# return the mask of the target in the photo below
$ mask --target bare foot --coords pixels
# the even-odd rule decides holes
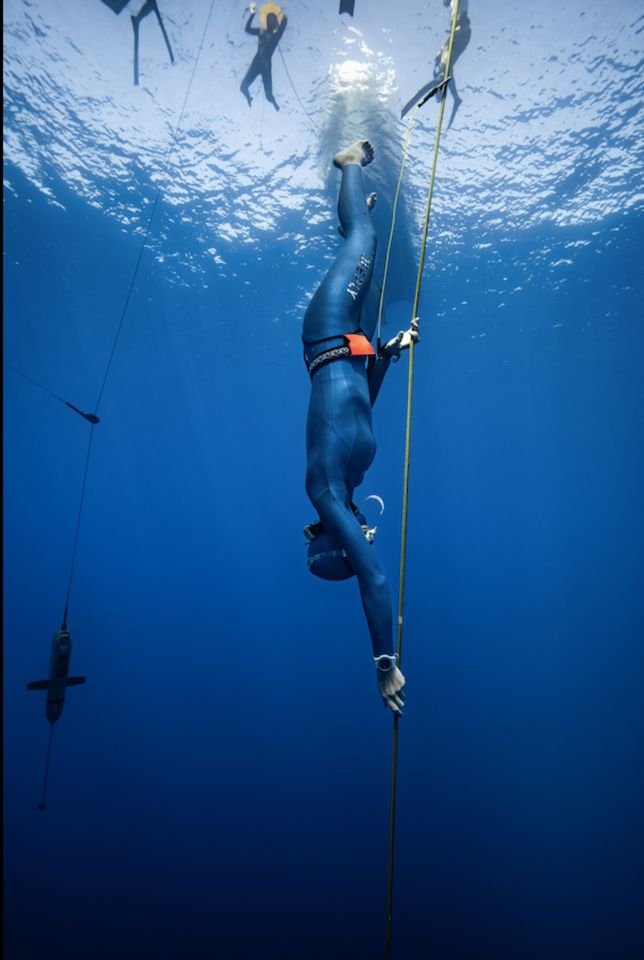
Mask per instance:
[[[368,140],[358,140],[355,143],[336,154],[333,160],[334,165],[342,170],[347,164],[356,164],[364,166],[372,162],[374,156],[374,152],[373,148]]]

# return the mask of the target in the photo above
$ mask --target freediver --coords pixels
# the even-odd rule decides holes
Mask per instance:
[[[450,65],[450,75],[446,77],[445,72],[449,50],[449,38],[435,57],[432,80],[419,89],[402,108],[401,119],[417,104],[422,107],[426,101],[435,96],[440,103],[446,88],[451,91],[454,102],[447,129],[451,126],[462,100],[458,94],[453,75],[453,67],[456,60],[464,51],[469,43],[471,36],[471,31],[468,13],[468,0],[461,0],[455,32]],[[453,16],[454,4],[455,0],[443,0],[444,7],[451,3],[451,11]]]
[[[257,77],[261,76],[267,101],[271,103],[276,110],[280,109],[273,96],[271,58],[286,28],[288,17],[274,4],[266,4],[279,10],[279,16],[272,10],[266,13],[266,27],[255,28],[251,26],[256,10],[256,3],[252,2],[249,7],[250,15],[245,27],[247,33],[258,37],[258,49],[242,82],[240,88],[250,107],[253,102],[249,92],[250,85]]]
[[[447,80],[446,87],[451,92],[453,99],[453,104],[447,130],[451,127],[457,111],[462,101],[458,93],[455,81],[453,68],[457,59],[465,50],[471,40],[471,27],[468,12],[468,0],[460,0],[458,16],[454,36],[450,68],[450,76]],[[435,83],[440,85],[445,79],[445,71],[449,49],[449,38],[435,57],[433,74]],[[443,0],[444,7],[450,5],[450,10],[453,15],[455,0]],[[446,93],[442,88],[437,95],[438,103]]]
[[[376,353],[370,341],[376,330],[377,310],[367,310],[367,296],[372,278],[377,240],[370,214],[376,194],[365,195],[362,168],[373,160],[374,150],[368,140],[360,140],[335,155],[333,162],[342,175],[338,204],[342,248],[311,300],[303,320],[304,358],[312,381],[306,432],[307,461],[306,491],[320,518],[303,529],[308,542],[309,570],[324,579],[337,580],[356,575],[373,649],[377,684],[385,705],[398,715],[403,710],[405,678],[398,667],[393,644],[392,605],[389,585],[372,546],[374,532],[353,502],[353,494],[373,460],[376,448],[372,426],[372,407],[391,361],[399,358],[401,351],[418,341],[418,324],[416,319],[408,331],[402,331]]]

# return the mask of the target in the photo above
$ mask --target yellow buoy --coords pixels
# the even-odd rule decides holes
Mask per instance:
[[[260,23],[263,30],[267,30],[267,19],[269,14],[272,13],[276,16],[279,24],[282,22],[284,15],[278,4],[270,2],[262,6],[259,13]]]

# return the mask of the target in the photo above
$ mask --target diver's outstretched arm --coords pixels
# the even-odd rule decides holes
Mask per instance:
[[[387,656],[375,658],[377,683],[379,691],[386,707],[388,706],[394,713],[401,715],[404,707],[405,695],[403,691],[406,681],[404,676],[397,665],[397,655],[392,657]]]
[[[260,35],[260,29],[258,28],[251,27],[251,24],[255,15],[254,8],[251,12],[245,27],[245,32],[251,35],[258,36]]]
[[[415,344],[419,342],[419,316],[412,319],[410,328],[405,331],[401,331],[381,348],[381,353],[390,359],[395,361],[399,359],[401,351],[409,348],[412,342]]]
[[[391,362],[396,362],[400,357],[401,351],[409,348],[412,343],[419,343],[419,318],[417,317],[412,320],[410,328],[405,331],[401,331],[381,348],[378,355],[370,361],[367,372],[371,407],[374,405]]]
[[[365,537],[363,529],[350,508],[328,489],[315,499],[315,505],[323,525],[343,547],[358,581],[363,608],[372,642],[378,688],[385,704],[395,713],[401,714],[404,704],[402,690],[405,684],[405,678],[398,668],[393,650],[392,615],[392,603],[388,582],[370,543]]]

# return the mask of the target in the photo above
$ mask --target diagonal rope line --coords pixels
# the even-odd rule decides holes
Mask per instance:
[[[320,133],[320,128],[306,108],[299,95],[288,70],[281,48],[278,45],[278,51],[280,54],[285,71],[294,93],[302,109],[313,126],[316,131]]]
[[[157,190],[142,243],[136,260],[131,279],[110,352],[94,410],[97,415],[102,400],[135,285],[142,259],[148,240],[161,193],[161,186]],[[77,517],[67,586],[63,624],[66,626],[77,552],[77,548],[84,507],[95,426],[92,423],[86,456]],[[168,168],[172,152],[177,142],[193,81],[196,73],[213,9],[215,0],[211,0],[210,7],[193,67],[176,126],[166,153],[160,177],[164,178]]]
[[[146,248],[161,192],[161,187],[158,187],[155,196],[142,243],[134,268],[132,276],[106,367],[105,372],[95,407],[95,412],[98,412],[108,378],[131,298],[143,255]],[[188,99],[203,47],[204,41],[211,18],[215,0],[211,0],[210,8],[191,75],[181,108],[178,120],[169,145],[166,151],[160,176],[161,181],[165,177],[169,164],[171,155],[176,145],[183,120]]]
[[[52,391],[8,362],[3,360],[3,366],[11,370],[18,375],[34,385],[39,389],[60,402],[65,403],[64,399],[56,394]]]
[[[80,529],[85,499],[91,454],[95,426],[93,423],[90,428],[90,433],[88,442],[80,494],[78,511],[74,535],[68,580],[66,594],[62,628],[66,630],[71,591],[75,566]]]

